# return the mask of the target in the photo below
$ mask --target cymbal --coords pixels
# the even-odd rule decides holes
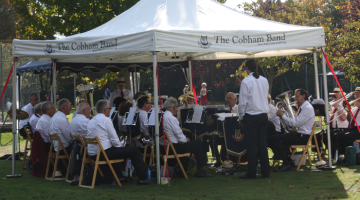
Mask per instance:
[[[17,109],[16,112],[16,118],[22,120],[29,118],[29,114],[27,112],[20,110]],[[9,116],[12,117],[12,110],[9,110],[8,113]]]

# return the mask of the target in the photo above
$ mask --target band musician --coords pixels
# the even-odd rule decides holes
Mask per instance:
[[[268,100],[269,109],[268,116],[268,121],[271,122],[272,125],[275,129],[275,131],[270,133],[269,126],[268,129],[268,135],[272,135],[281,134],[281,128],[280,121],[280,117],[276,115],[277,110],[273,104],[272,103],[271,96],[269,93],[267,98]]]
[[[30,96],[30,103],[24,106],[21,110],[24,111],[29,114],[29,117],[27,119],[21,120],[20,119],[19,125],[20,131],[19,129],[19,133],[25,140],[27,137],[27,136],[23,127],[27,125],[34,112],[34,107],[37,103],[38,105],[38,95],[34,93],[33,92]]]
[[[118,77],[116,84],[118,88],[118,89],[114,91],[111,93],[109,101],[110,101],[110,105],[113,106],[113,102],[116,97],[124,97],[122,98],[128,97],[132,97],[133,95],[131,91],[125,88],[126,80],[125,82],[124,77]]]
[[[290,152],[287,146],[292,145],[305,145],[309,138],[313,128],[315,121],[315,113],[313,107],[308,100],[308,92],[303,89],[296,89],[295,92],[295,100],[299,104],[299,109],[295,117],[296,118],[290,118],[285,115],[281,110],[278,110],[276,114],[283,120],[284,124],[289,127],[298,128],[298,131],[291,131],[288,133],[279,135],[269,136],[267,140],[268,147],[270,147],[274,153],[274,157],[279,158],[283,160],[283,165],[277,168],[273,171],[276,172],[291,171],[291,167],[294,166],[294,163],[289,156]]]

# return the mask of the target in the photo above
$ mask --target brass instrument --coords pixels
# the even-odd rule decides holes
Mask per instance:
[[[186,109],[188,107],[188,103],[187,100],[189,95],[187,94],[183,94],[185,95],[182,95],[177,99],[184,102]]]
[[[327,125],[331,123],[333,121],[338,118],[342,115],[343,115],[345,109],[346,112],[347,110],[347,105],[345,101],[344,101],[344,97],[342,97],[342,98],[336,101],[329,102],[329,105],[330,109],[336,104],[340,102],[341,101],[343,101],[342,103],[343,107],[343,109],[340,109],[333,114],[329,114],[330,117],[337,114],[337,113],[342,112],[337,116],[335,117],[327,123],[325,124]],[[353,94],[353,92],[350,93],[345,96],[346,99],[350,98]],[[354,103],[358,100],[360,100],[360,98],[357,99],[350,102],[349,101],[349,105],[355,104]]]
[[[357,98],[357,99],[350,101],[349,104],[350,106],[355,104],[356,102],[360,100],[360,98]]]
[[[290,99],[292,91],[288,91],[280,94],[275,98],[279,100],[281,100],[274,106],[278,109],[276,110],[280,110],[289,118],[295,118],[294,112],[293,108],[290,103]],[[295,128],[287,126],[283,121],[282,118],[280,121],[284,129],[287,133],[290,131],[294,131],[295,129]],[[280,104],[283,104],[283,106],[280,106]],[[297,109],[295,105],[294,107]],[[297,110],[296,111],[297,113]]]

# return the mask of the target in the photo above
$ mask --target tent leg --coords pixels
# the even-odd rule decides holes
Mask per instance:
[[[329,116],[329,108],[328,90],[326,68],[326,64],[325,57],[326,56],[322,55],[322,61],[323,79],[324,91],[325,109],[325,116]],[[332,160],[331,149],[330,132],[329,121],[329,117],[326,117],[327,130],[328,144],[328,148],[329,166],[331,169],[332,165]],[[324,51],[325,54],[325,47],[323,47]]]
[[[315,77],[316,93],[316,98],[318,99],[322,98],[320,97],[319,86],[318,73],[317,58],[317,54],[316,49],[315,47],[313,51],[314,61],[314,65]]]
[[[16,62],[17,58],[15,56],[13,66],[13,88],[13,100],[12,113],[13,119],[12,117],[13,123],[12,131],[13,137],[12,156],[12,173],[11,175],[7,175],[7,178],[12,178],[21,177],[21,174],[15,174],[15,167],[16,169],[15,163],[16,165],[15,159],[16,161],[15,154],[17,142],[17,129],[16,110],[16,104],[17,92],[16,85],[17,80],[16,73]]]
[[[188,73],[189,77],[188,75],[189,79],[189,85],[190,91],[193,91],[192,84],[192,72],[191,74],[192,70],[191,60],[189,58],[188,63]]]
[[[157,73],[157,53],[155,50],[153,53],[153,78],[154,92],[154,96],[155,116],[158,116],[158,96],[159,98],[158,91]],[[157,175],[157,184],[160,184],[160,156],[159,137],[159,121],[158,117],[155,117],[155,133],[156,151],[156,157]]]
[[[57,102],[56,95],[56,91],[57,93],[56,88],[56,78],[57,74],[56,67],[56,58],[53,63],[53,78],[52,76],[53,80],[53,89],[52,87],[53,95],[53,102],[55,106],[55,108],[57,104],[55,103]]]

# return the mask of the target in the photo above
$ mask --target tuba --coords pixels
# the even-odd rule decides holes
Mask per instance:
[[[278,102],[277,102],[275,106],[278,109],[276,110],[280,110],[289,118],[295,118],[294,110],[295,111],[297,112],[297,109],[294,109],[294,107],[297,108],[297,107],[291,105],[290,102],[290,96],[292,92],[293,91],[288,91],[280,94],[275,98],[280,101]],[[283,121],[281,118],[280,122],[286,132],[289,133],[289,131],[293,131],[296,130],[295,128],[287,126]]]

